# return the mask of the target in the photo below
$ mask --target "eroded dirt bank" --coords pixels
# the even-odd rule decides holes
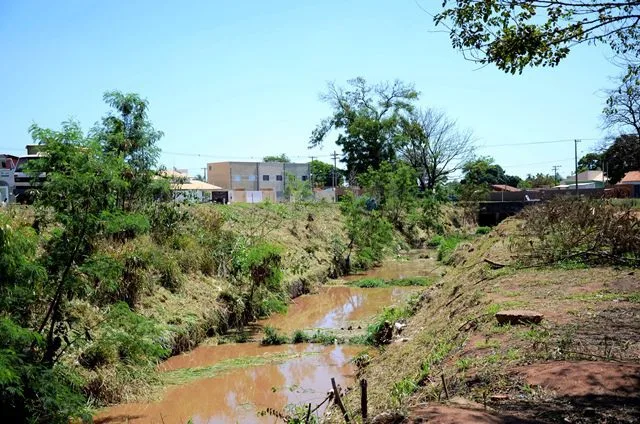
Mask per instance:
[[[519,221],[510,218],[486,236],[462,243],[454,254],[453,261],[456,265],[439,283],[428,289],[424,305],[409,321],[404,333],[405,340],[390,345],[366,367],[359,370],[357,378],[367,378],[369,390],[369,414],[383,422],[416,422],[443,423],[466,422],[491,423],[525,422],[548,423],[630,423],[640,421],[640,281],[636,269],[620,267],[602,267],[564,266],[518,268],[509,245]],[[499,325],[495,318],[496,311],[529,310],[544,315],[541,324]],[[360,414],[360,391],[355,389],[347,395],[346,402],[354,417]],[[326,418],[330,422],[344,422],[334,408]],[[443,379],[448,387],[445,394]]]

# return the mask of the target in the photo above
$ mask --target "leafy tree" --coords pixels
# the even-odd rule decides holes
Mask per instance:
[[[535,175],[528,174],[527,177],[519,182],[517,187],[523,189],[532,188],[536,188],[551,187],[556,185],[558,178],[551,175],[539,173]]]
[[[291,162],[287,155],[284,152],[280,155],[265,156],[263,159],[263,162],[274,162],[289,163]]]
[[[372,207],[370,198],[364,196],[356,197],[348,191],[339,204],[345,220],[345,226],[348,242],[345,246],[341,244],[335,247],[334,260],[338,261],[342,272],[348,272],[354,269],[367,269],[381,261],[386,250],[390,245],[393,239],[393,227],[376,208]]]
[[[285,176],[286,182],[284,190],[284,194],[288,201],[292,202],[308,200],[313,195],[310,183],[309,181],[303,181],[297,178],[296,175],[287,172]]]
[[[607,91],[608,97],[606,106],[603,111],[603,118],[604,128],[611,129],[624,133],[633,132],[636,136],[640,137],[640,86],[637,79],[627,76],[620,78],[619,86],[615,89]]]
[[[57,230],[51,237],[47,245],[48,256],[46,265],[48,277],[43,296],[50,301],[37,331],[45,331],[44,340],[46,348],[42,361],[53,363],[61,346],[60,341],[66,336],[67,326],[58,324],[64,319],[64,303],[86,293],[87,289],[77,274],[77,269],[92,253],[97,242],[104,237],[106,214],[118,212],[118,195],[128,182],[123,171],[126,167],[121,155],[106,151],[95,139],[85,138],[76,122],[66,122],[60,132],[33,125],[30,130],[33,140],[41,144],[44,156],[35,163],[36,173],[47,172],[47,178],[36,201],[36,206],[43,216],[52,211]]]
[[[418,93],[413,86],[396,80],[393,84],[387,82],[369,85],[364,78],[359,77],[348,81],[348,88],[339,87],[330,82],[327,91],[321,98],[333,108],[332,115],[322,120],[312,133],[309,143],[310,148],[320,146],[333,129],[339,133],[335,143],[342,148],[343,156],[341,161],[346,164],[348,174],[350,179],[371,169],[378,169],[383,162],[394,161],[396,154],[396,140],[401,131],[400,124],[400,117],[413,109],[413,103],[418,99]]]
[[[640,139],[637,135],[622,135],[616,138],[612,144],[603,152],[603,161],[606,163],[607,173],[611,183],[615,184],[621,180],[627,172],[640,169]]]
[[[366,173],[360,175],[358,181],[368,195],[375,200],[386,219],[390,221],[397,228],[402,229],[406,216],[412,213],[417,208],[418,194],[418,179],[415,170],[410,166],[404,163],[400,163],[393,165],[389,163],[383,163],[378,170],[371,169]]]
[[[104,94],[104,101],[114,110],[102,119],[102,124],[93,129],[93,136],[108,153],[112,153],[122,158],[126,165],[122,170],[122,179],[124,183],[118,192],[118,202],[123,210],[133,210],[153,198],[155,194],[153,183],[157,161],[160,152],[157,143],[164,134],[160,131],[155,130],[147,116],[148,102],[135,93],[122,93],[118,91],[111,91]]]
[[[489,157],[483,157],[467,162],[462,168],[464,173],[464,177],[460,184],[468,184],[474,186],[483,186],[488,187],[489,185],[500,184],[510,185],[516,187],[522,179],[517,176],[510,176],[506,174],[503,168],[499,165],[495,164],[493,158]]]
[[[578,44],[607,44],[616,54],[637,57],[640,51],[638,19],[640,15],[640,3],[636,1],[559,0],[443,0],[444,11],[435,15],[434,20],[448,29],[453,47],[463,52],[466,57],[483,64],[494,64],[503,71],[512,73],[521,72],[527,66],[555,66],[569,54],[572,47]]]
[[[595,153],[591,152],[583,156],[578,162],[578,171],[582,172],[590,170],[602,169],[602,165],[603,155],[602,153]]]
[[[310,164],[311,173],[314,186],[320,188],[333,186],[333,177],[334,169],[333,165],[324,162],[319,160],[313,160]],[[338,168],[339,169],[335,169],[336,175],[336,185],[341,187],[344,183],[344,171]]]
[[[403,131],[399,138],[399,155],[416,170],[422,190],[433,190],[437,185],[446,181],[448,175],[458,170],[464,163],[468,161],[473,153],[472,135],[471,131],[459,131],[456,122],[448,118],[444,112],[431,109],[413,111],[408,118],[402,118],[401,123]]]

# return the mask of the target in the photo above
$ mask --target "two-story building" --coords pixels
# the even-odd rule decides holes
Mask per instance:
[[[260,162],[216,162],[207,164],[207,182],[229,191],[229,202],[257,202],[267,199],[274,201],[283,201],[287,182],[287,175],[291,175],[302,181],[308,181],[310,177],[310,165],[306,163]]]

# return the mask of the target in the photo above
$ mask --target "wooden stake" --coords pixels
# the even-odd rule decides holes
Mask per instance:
[[[366,379],[362,379],[360,380],[361,392],[361,410],[363,422],[363,424],[367,424],[368,422],[367,398],[367,381]]]
[[[350,424],[350,420],[346,409],[343,403],[334,378],[332,376],[331,380],[332,386],[334,391],[335,401],[338,406],[343,414],[344,418],[346,424]]]
[[[311,411],[311,403],[309,403],[308,406],[307,413],[305,421],[306,424],[308,424],[310,419]]]
[[[447,386],[446,381],[444,375],[445,374],[441,374],[441,378],[445,394],[445,395],[448,401],[449,399],[449,395]]]

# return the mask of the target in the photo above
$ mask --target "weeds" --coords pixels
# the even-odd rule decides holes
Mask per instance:
[[[264,335],[261,341],[261,345],[279,345],[288,343],[288,338],[284,335],[279,333],[277,329],[272,327],[268,326],[264,328]]]
[[[295,344],[307,342],[311,339],[310,338],[303,330],[296,330],[293,334],[291,338],[291,342]]]
[[[395,286],[406,287],[414,286],[427,287],[433,284],[434,280],[428,277],[409,277],[405,278],[386,280],[378,278],[367,278],[355,281],[351,285],[361,288],[370,288],[391,287]]]
[[[418,386],[414,381],[408,378],[404,378],[394,384],[391,393],[391,399],[399,406],[401,405],[405,398],[411,395],[417,390]]]
[[[475,234],[480,235],[488,234],[493,229],[490,227],[485,226],[481,226],[476,228]]]
[[[499,347],[500,347],[500,342],[496,340],[492,340],[486,339],[487,340],[477,342],[475,346],[479,349],[495,349]]]
[[[640,228],[636,214],[631,209],[617,206],[608,201],[584,199],[568,199],[558,198],[524,210],[521,215],[525,222],[520,228],[518,237],[513,240],[512,246],[513,250],[519,252],[519,257],[522,262],[529,265],[554,264],[563,263],[571,265],[575,263],[592,265],[617,264],[634,266],[640,264]]]

